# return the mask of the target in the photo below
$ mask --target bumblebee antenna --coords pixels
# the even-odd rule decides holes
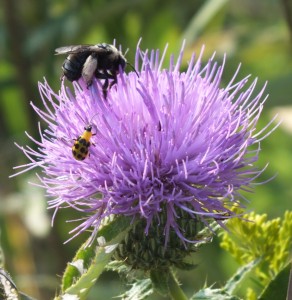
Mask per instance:
[[[138,73],[132,64],[128,62],[126,62],[133,70],[136,74],[139,78],[139,74]]]

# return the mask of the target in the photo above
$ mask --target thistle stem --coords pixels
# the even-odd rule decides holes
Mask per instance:
[[[171,299],[176,300],[186,300],[188,299],[186,295],[185,295],[178,282],[173,272],[174,271],[170,271],[169,277],[168,280],[168,285],[169,291],[171,298]]]

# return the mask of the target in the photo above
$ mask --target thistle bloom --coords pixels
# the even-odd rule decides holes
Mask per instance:
[[[198,58],[192,57],[185,72],[180,71],[183,52],[183,47],[176,63],[171,56],[169,68],[161,69],[165,51],[160,59],[159,51],[143,52],[137,47],[135,66],[139,76],[133,72],[119,74],[117,83],[108,92],[106,100],[102,93],[101,82],[96,79],[88,89],[82,79],[73,83],[73,92],[63,81],[60,92],[55,94],[46,81],[38,85],[45,110],[41,110],[32,104],[33,108],[47,125],[45,130],[40,129],[40,141],[30,138],[38,147],[37,151],[27,147],[20,147],[30,161],[20,173],[38,166],[43,172],[39,179],[49,198],[49,206],[57,211],[62,207],[70,207],[81,212],[82,218],[81,224],[72,231],[77,234],[91,227],[96,234],[103,219],[111,215],[122,215],[144,220],[146,236],[153,222],[159,224],[162,212],[164,213],[163,232],[166,243],[173,232],[185,243],[194,242],[177,222],[180,217],[177,211],[182,211],[190,217],[206,224],[214,220],[221,224],[221,221],[234,216],[230,208],[236,203],[242,205],[240,190],[250,190],[253,181],[263,172],[252,165],[257,161],[260,148],[260,140],[266,137],[263,133],[268,126],[256,134],[256,126],[266,99],[263,95],[265,86],[255,97],[253,94],[257,80],[248,84],[249,76],[236,83],[237,72],[224,89],[220,86],[225,62],[220,66],[212,58],[202,67],[202,52]],[[82,134],[88,124],[92,125],[91,145],[89,149],[90,154],[82,161],[75,160],[71,150],[75,139]]]

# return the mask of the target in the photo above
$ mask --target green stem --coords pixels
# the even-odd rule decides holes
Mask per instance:
[[[174,275],[173,271],[170,271],[168,281],[168,286],[170,295],[173,300],[186,300],[188,299],[186,295],[185,295],[178,282]]]

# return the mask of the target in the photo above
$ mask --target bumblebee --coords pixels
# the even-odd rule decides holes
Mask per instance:
[[[94,45],[81,45],[60,47],[56,49],[56,55],[65,54],[69,54],[62,65],[63,75],[65,77],[72,82],[77,80],[82,76],[88,87],[91,85],[94,77],[104,80],[102,88],[104,96],[106,97],[108,88],[112,87],[117,81],[117,76],[120,70],[124,71],[127,63],[129,64],[122,53],[114,46],[106,43],[102,43]],[[109,84],[109,80],[113,81]]]
[[[92,143],[91,144],[90,140],[93,135],[96,135],[91,132],[92,128],[92,125],[90,124],[86,126],[85,125],[84,130],[85,130],[82,135],[81,135],[76,139],[72,148],[72,153],[74,158],[81,161],[85,159],[89,154],[89,147],[90,147]]]

